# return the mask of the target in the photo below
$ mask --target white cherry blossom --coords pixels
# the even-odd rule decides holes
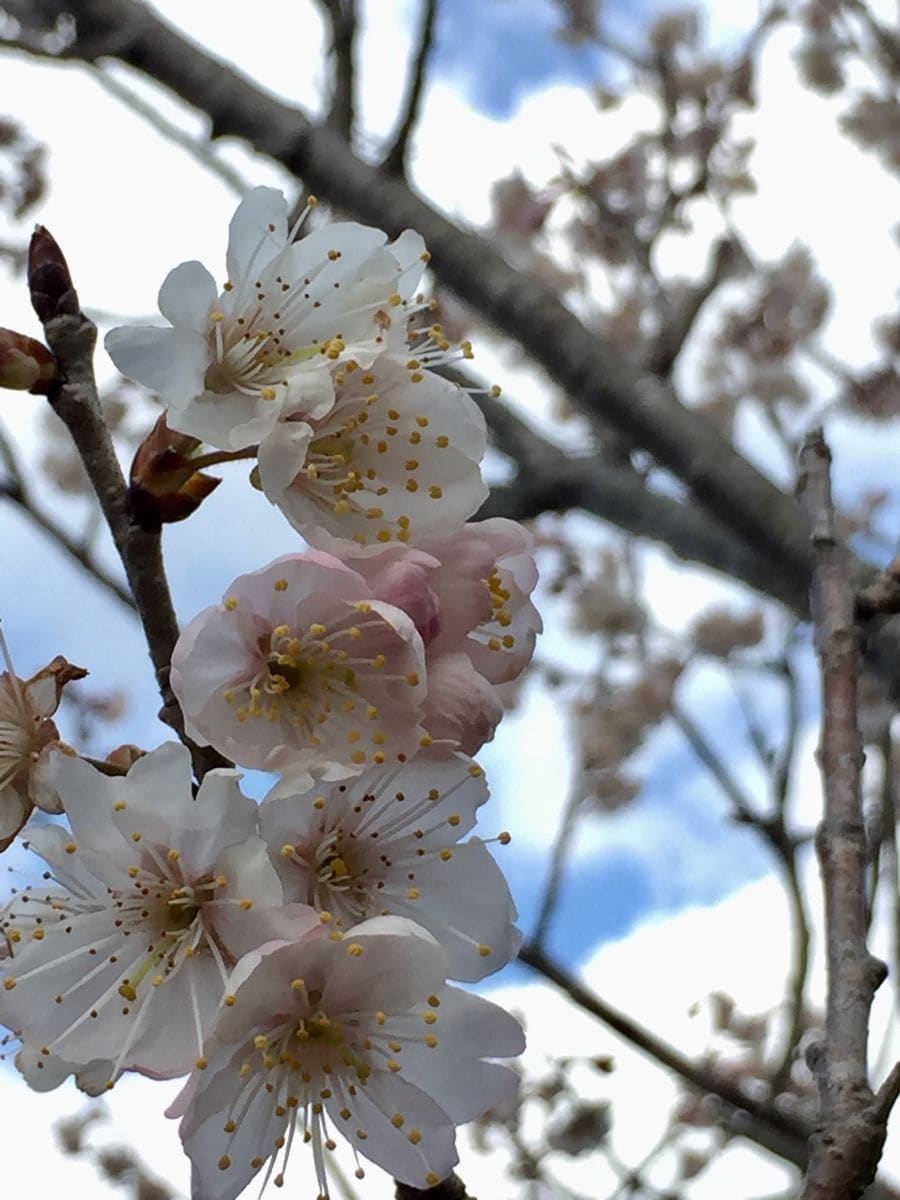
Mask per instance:
[[[233,1200],[264,1166],[266,1181],[281,1185],[295,1147],[310,1143],[321,1198],[329,1196],[326,1157],[339,1133],[359,1152],[402,1181],[420,1189],[436,1185],[456,1164],[455,1127],[510,1099],[517,1087],[517,1075],[506,1066],[484,1060],[515,1056],[525,1047],[522,1029],[510,1015],[484,999],[444,985],[445,953],[423,929],[401,918],[383,916],[330,936],[325,925],[293,943],[266,946],[244,958],[233,978],[234,1004],[220,1013],[208,1045],[209,1070],[194,1073],[169,1115],[182,1115],[181,1136],[193,1166],[192,1195],[200,1200]]]
[[[424,734],[420,720],[426,685],[422,640],[411,618],[398,607],[380,602],[360,575],[334,557],[316,551],[282,557],[265,568],[236,579],[221,604],[202,611],[183,632],[173,654],[171,681],[195,740],[208,741],[228,757],[244,765],[288,774],[298,791],[311,787],[315,778],[339,779],[358,774],[367,766],[403,761],[417,749]]]
[[[485,421],[471,397],[454,383],[424,368],[420,359],[409,354],[383,354],[365,370],[342,366],[333,373],[336,403],[326,415],[314,420],[302,411],[278,422],[259,446],[259,478],[266,495],[309,542],[320,545],[319,531],[363,545],[383,545],[393,540],[413,544],[428,536],[447,532],[471,517],[488,495],[478,467],[486,449]]]
[[[260,824],[288,898],[331,913],[335,927],[346,928],[373,916],[392,914],[409,917],[428,930],[448,952],[448,977],[475,981],[503,967],[517,951],[520,938],[514,923],[516,912],[503,875],[484,843],[476,838],[459,843],[475,824],[477,809],[489,799],[483,768],[466,756],[436,746],[422,750],[406,765],[365,771],[360,777],[297,797],[278,784],[261,806]]]
[[[87,671],[58,656],[29,679],[20,679],[14,670],[4,636],[0,629],[0,650],[9,670],[0,674],[0,852],[9,846],[36,806],[54,814],[62,811],[58,795],[49,781],[47,768],[51,750],[61,746],[58,727],[51,718],[58,708],[65,685],[86,675]]]
[[[126,375],[157,392],[168,407],[169,426],[225,450],[240,450],[259,442],[285,410],[320,418],[334,403],[329,367],[353,362],[363,369],[385,347],[405,344],[407,303],[427,259],[422,238],[408,230],[390,245],[382,231],[351,223],[326,225],[298,241],[288,227],[288,209],[282,192],[259,186],[246,195],[231,221],[227,261],[228,280],[221,293],[209,271],[197,261],[183,263],[169,273],[159,292],[159,307],[168,327],[124,326],[111,330],[104,343],[116,366]]]
[[[170,742],[138,760],[125,777],[108,777],[82,760],[56,753],[50,767],[72,829],[53,824],[33,830],[29,843],[50,865],[50,885],[17,894],[3,909],[1,926],[9,952],[0,965],[0,1020],[22,1040],[18,1064],[33,1086],[45,1087],[48,1078],[59,1082],[73,1066],[112,1082],[126,1068],[165,1078],[186,1072],[202,1059],[204,1034],[227,990],[229,974],[242,955],[273,937],[293,936],[317,919],[308,908],[282,905],[282,888],[257,830],[257,804],[240,794],[236,770],[209,772],[193,798],[189,754],[183,746]]]

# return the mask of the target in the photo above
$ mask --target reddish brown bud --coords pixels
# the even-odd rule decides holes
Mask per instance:
[[[169,429],[163,413],[138,449],[132,465],[129,497],[133,519],[144,529],[155,529],[165,523],[172,523],[188,518],[219,484],[221,480],[198,471],[191,457],[202,444],[196,439]]]
[[[137,760],[145,755],[146,751],[133,744],[124,744],[111,751],[106,757],[106,762],[113,766],[121,768],[127,771]]]
[[[68,266],[59,246],[45,227],[38,225],[33,233],[29,248],[27,274],[32,305],[43,324],[61,314],[76,314],[79,310],[79,301],[72,282]]]
[[[29,391],[34,394],[46,394],[56,374],[56,361],[50,350],[40,341],[8,329],[0,328],[0,388]]]

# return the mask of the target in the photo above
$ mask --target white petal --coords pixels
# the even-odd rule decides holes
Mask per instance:
[[[209,358],[208,346],[205,338],[191,331],[149,326],[124,326],[111,330],[106,336],[104,344],[116,367],[125,375],[155,392],[168,404],[184,404],[204,391],[204,378]]]
[[[207,269],[198,261],[190,261],[181,264],[169,272],[159,291],[158,304],[161,313],[176,327],[181,327],[205,337],[209,331],[210,311],[216,301],[217,293],[215,281]]]
[[[351,1126],[365,1130],[365,1141],[354,1141],[357,1150],[402,1182],[424,1189],[430,1186],[429,1173],[443,1180],[458,1162],[454,1125],[425,1089],[412,1085],[400,1076],[384,1071],[373,1071],[365,1085],[360,1087],[352,1101]],[[334,1098],[328,1102],[328,1110],[337,1128],[343,1131],[348,1124],[339,1115],[343,1102]],[[390,1119],[399,1113],[406,1119],[399,1130]],[[410,1142],[409,1135],[414,1128],[421,1136],[416,1145]]]
[[[287,205],[283,193],[276,189],[261,186],[252,189],[240,203],[229,225],[229,240],[227,256],[227,269],[230,281],[238,288],[251,273],[260,273],[285,248],[287,241]]]

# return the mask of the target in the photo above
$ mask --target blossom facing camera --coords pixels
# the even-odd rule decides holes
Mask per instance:
[[[233,1004],[222,1009],[208,1044],[208,1069],[194,1074],[168,1114],[183,1117],[179,1133],[192,1164],[192,1194],[205,1200],[234,1200],[263,1166],[277,1187],[283,1184],[294,1146],[310,1143],[320,1197],[329,1195],[326,1157],[339,1133],[360,1153],[403,1182],[424,1190],[447,1176],[456,1163],[455,1128],[514,1096],[519,1079],[510,1068],[487,1059],[510,1057],[524,1050],[524,1034],[515,1019],[491,1002],[444,985],[445,953],[424,930],[400,917],[373,918],[335,937],[323,926],[292,943],[263,947],[240,962],[232,980]]]
[[[202,1059],[204,1035],[226,991],[229,974],[243,954],[271,939],[293,934],[319,921],[310,909],[283,905],[282,888],[257,831],[257,805],[239,792],[237,771],[215,770],[207,773],[194,799],[189,752],[181,744],[167,743],[136,761],[126,776],[109,777],[79,758],[54,754],[51,773],[72,829],[50,824],[32,831],[29,845],[49,864],[51,884],[16,895],[0,913],[0,928],[12,953],[0,963],[0,1019],[23,1043],[17,1063],[33,1087],[44,1088],[49,1077],[60,1083],[68,1071],[85,1069],[100,1090],[127,1069],[158,1077],[183,1075]]]
[[[335,406],[319,420],[291,414],[277,424],[259,446],[259,474],[263,490],[307,541],[330,551],[331,543],[320,541],[319,530],[361,546],[382,546],[393,541],[408,545],[456,527],[473,515],[489,493],[478,468],[486,448],[486,429],[482,414],[470,396],[451,381],[423,368],[419,358],[385,353],[366,370],[345,366],[334,372]]]
[[[260,442],[286,410],[313,418],[324,416],[335,401],[329,369],[344,362],[366,367],[381,350],[405,344],[407,303],[427,260],[422,239],[409,230],[389,245],[384,232],[352,223],[328,225],[296,242],[299,224],[289,232],[287,203],[280,190],[259,186],[246,195],[231,219],[227,257],[228,279],[220,293],[210,272],[197,261],[183,263],[169,273],[159,292],[159,307],[169,326],[122,326],[110,331],[104,345],[121,373],[157,392],[167,407],[170,427],[225,450],[239,450]]]
[[[345,783],[335,783],[299,796],[278,784],[260,807],[260,825],[288,899],[331,913],[334,928],[345,929],[370,917],[389,914],[411,918],[433,935],[448,955],[447,977],[472,982],[502,968],[517,952],[521,936],[513,923],[517,913],[504,878],[484,842],[477,838],[460,841],[474,827],[477,810],[489,799],[483,768],[461,754],[433,745],[399,768],[377,768]]]
[[[336,780],[358,774],[368,766],[402,762],[414,753],[425,733],[420,723],[426,680],[422,641],[411,618],[399,608],[375,599],[363,577],[335,558],[315,551],[282,557],[263,569],[240,577],[230,587],[222,604],[202,611],[184,630],[173,652],[171,681],[193,738],[209,744],[241,765],[288,774],[297,792],[311,787],[315,779]]]

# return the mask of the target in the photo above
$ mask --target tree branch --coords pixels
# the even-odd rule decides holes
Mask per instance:
[[[424,0],[418,44],[409,78],[407,94],[402,110],[403,115],[393,143],[382,161],[382,169],[391,174],[405,175],[409,143],[418,117],[428,63],[433,46],[438,6],[437,0]]]
[[[39,226],[33,237],[29,258],[29,282],[33,305],[43,325],[46,341],[57,360],[58,374],[47,399],[69,431],[95,493],[121,559],[143,628],[163,700],[162,719],[172,727],[191,751],[199,775],[212,766],[231,765],[211,748],[196,748],[185,735],[183,716],[169,684],[169,665],[179,630],[163,565],[160,531],[149,532],[131,521],[127,488],[102,411],[92,370],[97,327],[82,313],[63,255],[46,230]]]
[[[0,485],[0,493],[19,507],[29,520],[46,533],[55,544],[83,567],[92,578],[124,605],[134,611],[135,603],[131,593],[97,563],[83,540],[74,538],[38,507],[28,489],[24,474],[17,460],[12,446],[4,432],[0,428],[0,455],[9,477],[8,482]]]
[[[355,77],[354,60],[355,41],[357,30],[356,0],[316,0],[329,23],[331,35],[330,51],[334,59],[334,73],[331,103],[327,119],[329,126],[350,144],[355,118],[354,81]]]
[[[358,159],[332,127],[315,127],[303,113],[261,91],[245,76],[200,49],[134,0],[80,0],[76,5],[59,0],[5,0],[9,9],[32,24],[36,11],[51,18],[74,8],[78,33],[73,51],[89,62],[108,54],[151,76],[212,118],[212,137],[236,136],[278,161],[332,203],[395,234],[410,226],[419,230],[429,246],[433,266],[443,283],[499,330],[515,338],[588,416],[614,426],[630,442],[644,447],[693,491],[697,499],[736,535],[770,559],[772,573],[806,581],[811,559],[802,523],[782,492],[739,455],[703,415],[681,406],[666,383],[638,372],[622,354],[581,324],[548,287],[515,271],[486,239],[460,230],[416,195],[400,180]]]
[[[886,974],[886,966],[870,954],[866,944],[866,842],[860,792],[863,753],[858,721],[859,636],[855,621],[855,599],[846,551],[837,539],[830,483],[830,455],[820,428],[806,437],[801,450],[799,491],[814,550],[813,608],[822,678],[822,728],[820,758],[824,789],[824,814],[815,839],[824,889],[828,979],[827,986],[825,1036],[807,1055],[819,1085],[820,1119],[811,1139],[809,1168],[803,1194],[804,1200],[855,1200],[874,1177],[885,1139],[887,1115],[900,1090],[900,1065],[896,1066],[877,1095],[873,1095],[868,1079],[867,1054],[868,1024],[873,996]]]
[[[801,1121],[745,1094],[733,1079],[712,1067],[694,1062],[628,1017],[605,1002],[532,943],[525,943],[519,953],[519,959],[560,988],[580,1007],[593,1015],[632,1044],[701,1092],[717,1096],[726,1107],[724,1124],[732,1133],[744,1136],[771,1152],[803,1168],[807,1160],[806,1142],[810,1131]]]

